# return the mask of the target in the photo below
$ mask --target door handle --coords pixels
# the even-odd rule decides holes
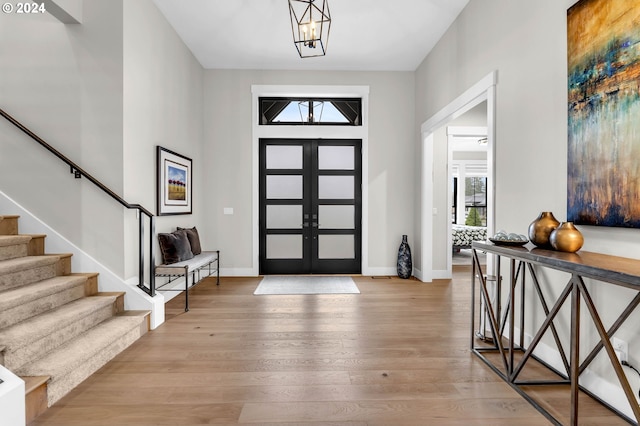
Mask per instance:
[[[312,225],[313,227],[317,227],[320,225],[316,222],[313,222]]]
[[[302,225],[302,227],[306,228],[309,227],[309,222],[304,222]]]

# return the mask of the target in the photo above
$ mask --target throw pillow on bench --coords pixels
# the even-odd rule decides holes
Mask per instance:
[[[191,228],[179,228],[175,231],[171,233],[159,233],[158,237],[163,260],[163,264],[171,264],[191,259],[202,252],[198,233],[196,227]]]

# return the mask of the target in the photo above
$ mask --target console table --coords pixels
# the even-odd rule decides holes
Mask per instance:
[[[471,350],[554,424],[561,425],[559,421],[522,388],[537,385],[564,384],[570,387],[571,400],[570,409],[570,425],[577,425],[579,413],[578,395],[581,390],[607,405],[587,390],[580,387],[578,378],[595,358],[601,350],[605,350],[635,417],[635,421],[614,410],[619,415],[632,424],[640,423],[640,409],[632,389],[611,344],[610,339],[640,303],[640,260],[631,259],[589,252],[567,253],[536,248],[530,244],[522,247],[499,245],[488,242],[472,242],[472,303]],[[622,286],[638,292],[608,329],[604,326],[597,308],[585,284],[585,279],[595,280],[604,285]],[[580,363],[580,343],[581,299],[601,339]],[[547,331],[551,333],[564,366],[564,371],[558,371],[537,358],[533,352]],[[557,298],[548,304],[537,276],[544,269],[560,271],[570,274],[567,282],[557,282],[562,289]],[[546,316],[528,346],[524,343],[525,316],[523,311],[536,301],[526,301],[535,292],[540,308]],[[519,377],[525,365],[533,359],[552,369],[558,376],[558,380],[524,380]],[[570,340],[563,343],[557,328],[556,317],[568,299],[570,299]],[[478,252],[495,255],[497,279],[486,275],[479,260]],[[480,344],[475,328],[476,313],[485,316],[490,335]],[[508,276],[502,283],[500,262],[509,262]],[[502,302],[501,285],[508,285],[507,300]],[[490,286],[493,281],[497,287],[492,301]],[[525,292],[525,286],[531,286],[533,292],[527,296]],[[519,321],[519,336],[515,336],[516,320]],[[476,305],[479,301],[483,302],[477,312]],[[568,347],[569,355],[565,352],[563,344]],[[527,271],[531,282],[526,282]],[[521,355],[516,361],[516,352]],[[494,361],[488,357],[490,352]]]

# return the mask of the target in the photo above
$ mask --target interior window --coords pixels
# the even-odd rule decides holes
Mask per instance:
[[[294,125],[298,124],[309,125],[347,125],[358,126],[362,125],[361,114],[361,99],[357,98],[265,98],[259,98],[260,125]]]

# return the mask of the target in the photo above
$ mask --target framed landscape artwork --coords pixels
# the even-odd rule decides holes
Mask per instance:
[[[186,157],[157,145],[157,215],[165,215],[192,214],[192,160]]]
[[[640,107],[640,24],[640,0],[613,1],[609,0],[581,0],[567,11],[568,63],[568,187],[567,220],[577,224],[636,228],[640,227]]]

